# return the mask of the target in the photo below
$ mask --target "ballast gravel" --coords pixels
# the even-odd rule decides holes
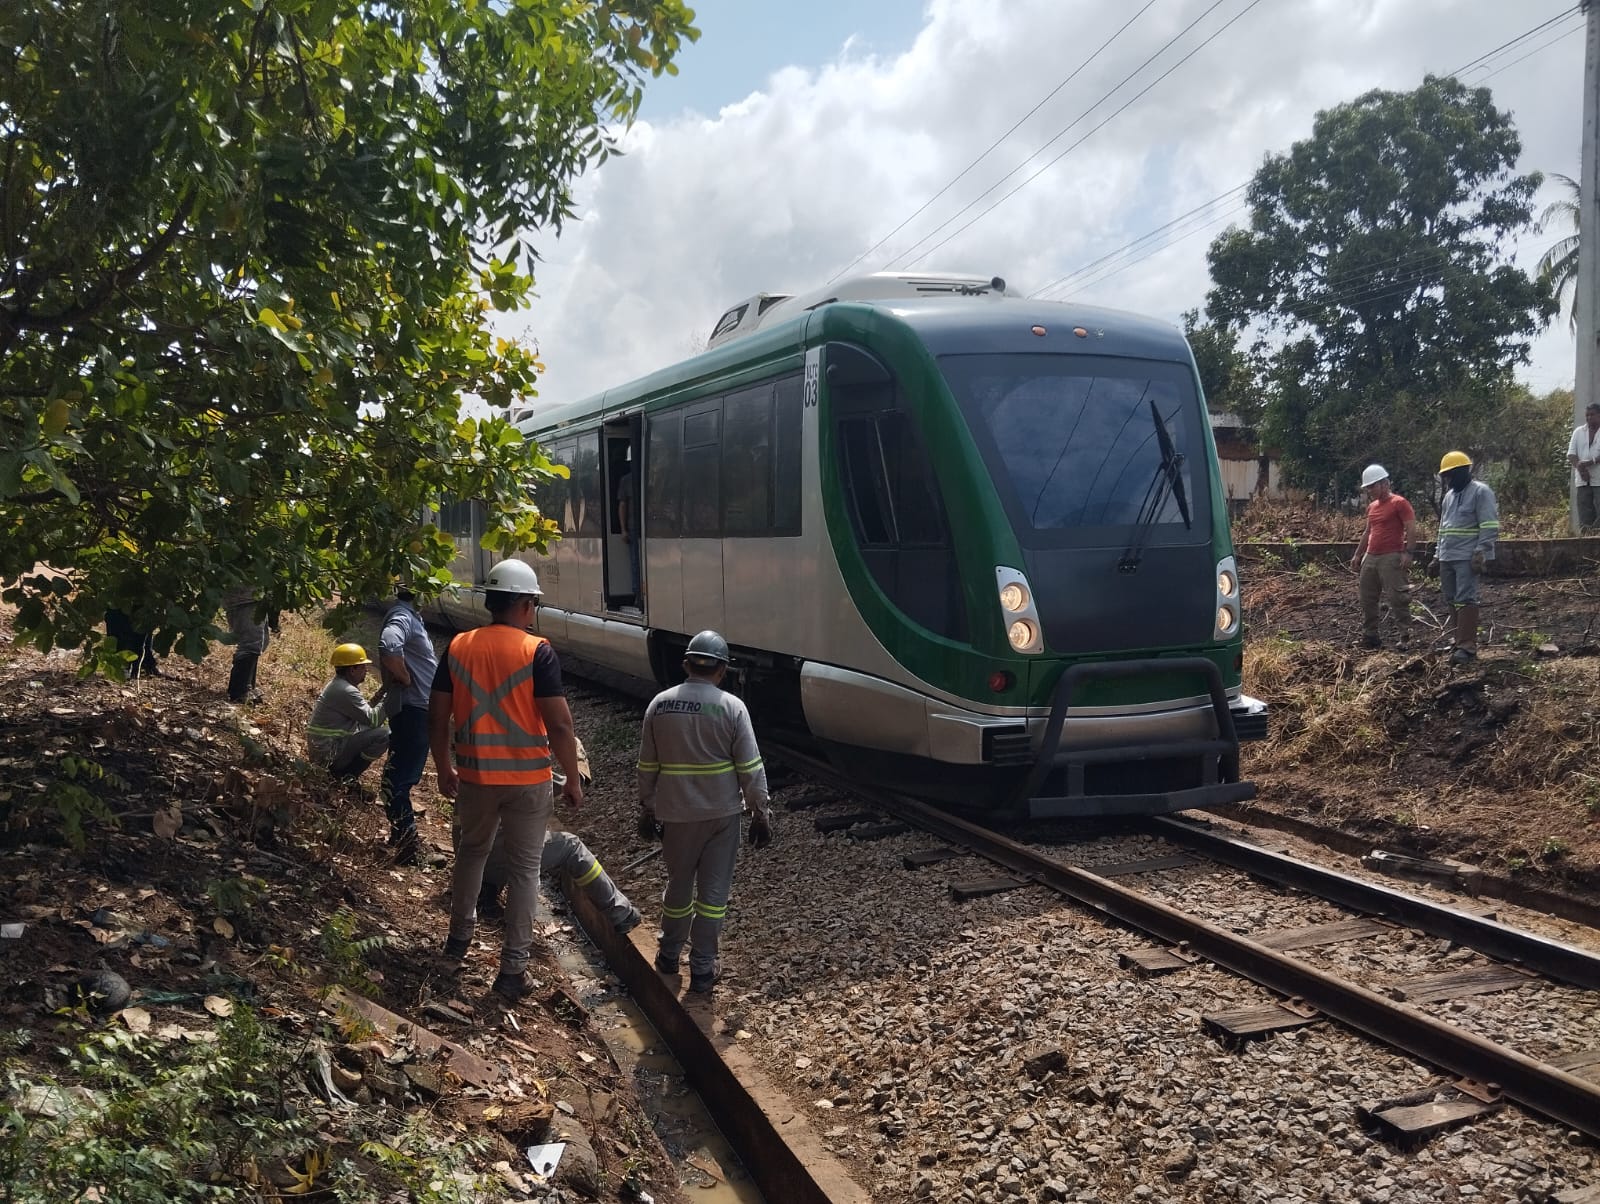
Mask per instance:
[[[715,997],[721,1025],[752,1053],[876,1201],[1247,1201],[1261,1204],[1552,1201],[1556,1193],[1600,1181],[1600,1149],[1589,1139],[1512,1105],[1406,1153],[1374,1139],[1358,1122],[1357,1106],[1449,1088],[1446,1076],[1326,1021],[1229,1050],[1202,1031],[1202,1014],[1272,1002],[1270,993],[1205,963],[1163,977],[1141,978],[1118,965],[1118,952],[1150,947],[1150,941],[1037,886],[955,904],[948,885],[1002,872],[977,858],[963,857],[914,871],[901,868],[902,855],[938,844],[919,832],[870,843],[815,832],[813,818],[856,808],[848,803],[788,814],[779,793],[774,846],[741,856],[722,947],[724,976]],[[648,849],[635,837],[630,710],[580,693],[572,703],[597,773],[587,809],[562,818],[582,832],[648,915],[662,883],[659,861],[620,871]],[[1540,1056],[1595,1035],[1592,998],[1580,990],[1543,987],[1433,1006],[1436,1014]],[[1240,931],[1288,928],[1350,917],[1337,909],[1271,889],[1245,903]],[[1173,902],[1224,917],[1240,907],[1236,876],[1181,870]],[[1110,840],[1066,860],[1105,863],[1161,854],[1138,842]],[[1440,969],[1430,946],[1395,949],[1396,967]]]

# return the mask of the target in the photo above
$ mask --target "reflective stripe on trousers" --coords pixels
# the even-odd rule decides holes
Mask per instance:
[[[706,974],[715,969],[721,931],[726,918],[740,842],[740,815],[736,813],[712,819],[663,823],[662,845],[668,880],[663,896],[660,954],[669,960],[677,959],[685,943],[690,943],[690,973]]]

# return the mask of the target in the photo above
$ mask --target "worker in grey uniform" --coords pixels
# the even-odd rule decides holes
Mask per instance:
[[[1465,453],[1452,449],[1441,458],[1440,475],[1446,489],[1439,523],[1437,547],[1426,572],[1440,580],[1444,602],[1454,610],[1455,628],[1454,646],[1450,659],[1453,664],[1466,664],[1477,658],[1480,609],[1479,581],[1488,561],[1493,560],[1500,529],[1496,497],[1490,487],[1473,477],[1472,461]]]
[[[362,645],[345,642],[334,649],[331,660],[335,675],[319,697],[307,726],[307,746],[310,759],[328,769],[335,778],[359,778],[368,766],[384,755],[389,745],[389,733],[382,707],[389,688],[384,685],[369,705],[360,688],[367,676],[371,662]]]
[[[663,896],[661,938],[655,967],[664,974],[677,974],[684,944],[690,943],[690,991],[710,992],[719,977],[717,949],[726,914],[740,839],[740,816],[745,804],[751,809],[750,842],[758,848],[770,843],[772,835],[766,776],[749,715],[743,701],[719,688],[730,661],[728,645],[719,633],[707,630],[690,640],[683,665],[688,680],[655,696],[644,715],[638,764],[640,804],[639,832],[648,839],[660,833],[668,880]]]

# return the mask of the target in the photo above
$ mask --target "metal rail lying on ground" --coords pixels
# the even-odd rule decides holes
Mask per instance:
[[[1196,850],[1217,861],[1276,883],[1294,887],[1351,909],[1391,919],[1423,933],[1448,940],[1502,961],[1519,964],[1544,976],[1589,989],[1600,988],[1600,954],[1524,931],[1485,917],[1405,893],[1235,838],[1190,821],[1156,817],[1143,825],[1151,834]]]

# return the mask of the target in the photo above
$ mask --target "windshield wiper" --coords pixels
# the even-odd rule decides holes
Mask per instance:
[[[1150,398],[1150,408],[1161,457],[1135,521],[1135,531],[1117,564],[1119,572],[1130,573],[1138,570],[1149,528],[1160,514],[1170,490],[1177,504],[1186,529],[1193,527],[1182,472],[1186,457],[1176,450],[1155,398]]]

